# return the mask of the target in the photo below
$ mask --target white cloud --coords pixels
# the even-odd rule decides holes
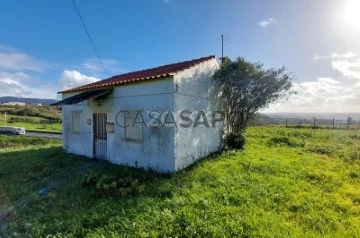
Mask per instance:
[[[287,102],[281,103],[276,103],[270,106],[265,112],[311,112],[315,113],[320,112],[342,112],[346,113],[351,112],[358,112],[360,107],[360,55],[354,52],[348,51],[344,53],[333,53],[321,56],[317,55],[312,59],[317,60],[326,60],[330,68],[340,73],[339,77],[318,77],[314,80],[294,84],[294,90],[297,91],[297,95],[293,95]]]
[[[95,82],[100,80],[99,78],[87,76],[82,74],[78,71],[74,70],[64,70],[61,76],[60,77],[59,81],[61,89],[62,90],[68,89],[71,88],[76,87],[87,84]]]
[[[277,103],[272,105],[264,111],[271,112],[341,112],[346,113],[359,111],[360,105],[360,58],[359,54],[349,51],[343,53],[334,53],[322,56],[315,56],[313,60],[329,60],[329,66],[334,70],[338,71],[341,75],[336,79],[328,77],[317,77],[315,81],[304,82],[295,84],[293,89],[297,91],[297,95],[293,96],[285,103]]]
[[[6,46],[0,45],[0,69],[6,70],[10,70],[14,71],[23,70],[37,71],[39,72],[43,70],[48,67],[48,65],[41,61],[14,48],[13,48]]]
[[[42,98],[56,98],[56,89],[55,85],[51,85],[42,83],[38,83],[34,84],[33,82],[36,81],[31,76],[26,74],[22,72],[11,73],[7,72],[0,72],[0,95],[3,96],[31,97]]]
[[[38,77],[33,76],[49,68],[49,65],[31,56],[24,53],[17,49],[8,46],[0,45],[0,96],[13,96],[24,97],[47,98],[57,98],[57,91],[79,86],[94,82],[100,80],[100,78],[88,76],[79,72],[79,70],[64,70],[60,76],[58,82],[49,81],[45,81]],[[83,71],[91,73],[93,75],[104,69],[100,61],[95,59],[87,59],[79,68]],[[107,70],[114,71],[121,72],[118,66],[118,62],[114,60],[106,59],[103,61]]]
[[[259,25],[259,26],[264,28],[269,26],[273,24],[276,24],[277,22],[277,20],[273,18],[270,18],[263,20],[258,23]]]
[[[338,59],[331,62],[332,68],[338,71],[346,77],[348,77],[354,79],[360,80],[360,58],[353,58],[349,59]]]
[[[34,97],[41,98],[56,98],[56,85],[47,83],[37,77],[34,77],[27,72],[41,72],[49,67],[49,65],[15,48],[4,45],[0,45],[0,96]]]
[[[47,83],[38,79],[33,78],[29,75],[22,72],[17,72],[13,73],[5,72],[0,71],[0,96],[10,96],[25,97],[44,98],[48,98],[53,99],[57,97],[57,91],[75,87],[83,85],[94,82],[101,79],[84,75],[79,72],[75,70],[64,70],[61,75],[58,83]]]
[[[341,54],[334,52],[329,55],[321,55],[321,56],[316,54],[312,59],[314,60],[331,59],[348,59],[353,58],[358,56],[359,55],[350,51],[344,52],[346,53]]]
[[[104,71],[109,71],[118,74],[125,72],[125,70],[119,67],[119,62],[115,60],[111,59],[103,59],[102,62],[97,58],[88,58],[90,59],[86,59],[82,64],[81,62],[81,68],[88,70],[94,73],[95,72],[96,73]]]
[[[22,72],[18,72],[12,73],[0,71],[0,79],[9,79],[9,78],[17,80],[26,80],[31,78],[30,76]]]
[[[338,81],[331,78],[324,78],[318,77],[315,81],[311,81],[300,83],[295,83],[293,90],[297,91],[297,95],[293,95],[287,102],[279,102],[272,105],[264,111],[267,112],[305,112],[309,113],[334,112],[346,112],[357,111],[360,106],[360,98],[356,91],[352,89],[352,85],[348,85],[347,83]]]
[[[318,77],[317,80],[318,81],[322,83],[325,83],[330,85],[339,84],[340,82],[335,80],[331,78],[325,77]]]

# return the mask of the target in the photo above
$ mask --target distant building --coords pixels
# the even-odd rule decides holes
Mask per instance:
[[[30,103],[30,105],[37,106],[43,106],[43,104],[41,103]]]
[[[62,100],[52,105],[62,105],[63,126],[62,133],[63,148],[71,153],[82,155],[92,158],[108,160],[113,163],[155,170],[163,172],[173,172],[185,168],[197,160],[221,149],[223,124],[214,118],[208,117],[210,126],[204,126],[204,118],[198,127],[195,123],[186,127],[173,123],[180,113],[185,111],[191,114],[191,119],[187,116],[186,124],[198,120],[200,113],[216,111],[213,74],[220,67],[214,55],[192,60],[114,76],[107,79],[90,84],[62,91]],[[139,123],[141,119],[148,121],[149,112],[165,112],[166,118],[162,120],[153,117],[155,124],[162,125],[155,127]],[[176,114],[174,118],[169,112]]]
[[[3,103],[0,105],[11,106],[25,106],[26,104],[27,103],[19,102],[5,102],[7,103]]]

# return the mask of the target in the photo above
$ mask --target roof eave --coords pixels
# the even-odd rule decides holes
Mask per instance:
[[[151,79],[158,79],[176,75],[178,73],[176,72],[171,72],[173,73],[164,74],[148,77],[138,78],[126,80],[118,82],[108,83],[92,86],[82,86],[75,88],[70,89],[57,92],[57,94],[69,93],[83,91],[101,88],[111,87],[118,86],[125,84],[128,84]]]
[[[210,55],[210,56],[190,61],[175,63],[176,64],[182,63],[186,63],[198,60],[203,60],[199,62],[193,62],[195,63],[189,65],[188,67],[180,69],[176,69],[176,71],[155,75],[145,77],[137,78],[131,78],[120,81],[110,82],[99,84],[100,81],[90,84],[86,85],[57,92],[59,93],[57,94],[64,93],[68,93],[75,92],[84,91],[92,89],[105,88],[110,86],[114,87],[115,86],[119,86],[125,84],[137,82],[146,80],[157,79],[176,75],[178,73],[192,68],[201,63],[202,63],[215,59],[215,55]],[[159,66],[162,67],[166,67],[170,65],[166,65],[164,66]],[[155,69],[160,68],[158,67],[156,68],[152,68]],[[111,77],[106,80],[113,78]],[[150,70],[152,69],[147,69]],[[141,71],[136,71],[139,72]]]

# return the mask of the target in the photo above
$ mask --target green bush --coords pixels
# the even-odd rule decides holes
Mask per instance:
[[[36,123],[36,121],[32,119],[28,118],[19,118],[13,117],[9,119],[8,122],[10,123],[21,122]]]
[[[83,187],[87,187],[92,189],[95,193],[101,196],[111,197],[130,196],[135,196],[139,195],[142,191],[142,187],[139,183],[137,179],[133,179],[130,177],[118,177],[111,175],[104,174],[100,176],[92,172],[88,172],[85,176],[82,182]]]
[[[319,146],[319,145],[309,149],[310,152],[313,152],[318,154],[322,154],[330,156],[333,154],[333,149],[331,147],[327,146]]]
[[[350,154],[350,160],[351,162],[360,161],[360,152],[357,150],[353,150]]]
[[[229,149],[234,149],[241,150],[243,149],[246,142],[245,136],[240,132],[231,132],[227,134],[224,139],[225,147]]]
[[[96,185],[96,184],[98,180],[97,176],[94,172],[90,171],[92,172],[87,173],[84,178],[82,182],[83,187],[88,187]]]
[[[287,136],[274,136],[269,139],[267,143],[269,147],[270,146],[280,146],[297,147],[303,147],[305,143],[303,143],[305,142],[294,138],[291,138]]]

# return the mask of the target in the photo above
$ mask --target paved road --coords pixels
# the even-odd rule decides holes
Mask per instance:
[[[43,133],[39,132],[26,132],[25,136],[29,137],[46,138],[58,139],[62,139],[62,135],[60,134]]]

